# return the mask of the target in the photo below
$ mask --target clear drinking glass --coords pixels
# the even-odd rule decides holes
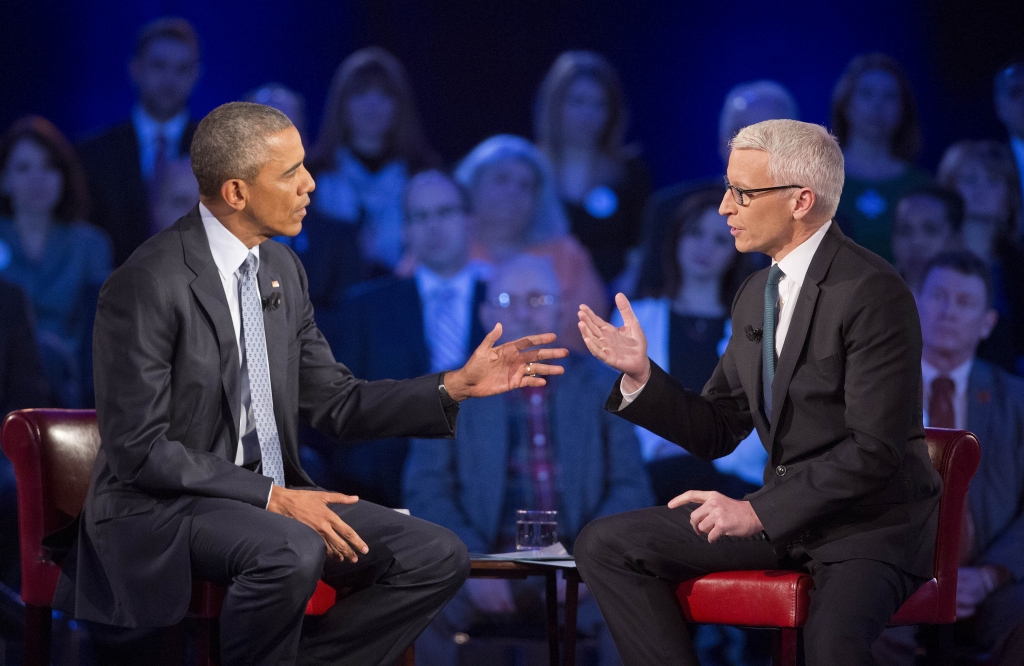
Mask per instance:
[[[516,510],[516,551],[536,550],[553,545],[557,542],[557,511]]]

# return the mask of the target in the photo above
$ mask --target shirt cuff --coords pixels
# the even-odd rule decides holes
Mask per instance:
[[[619,412],[636,399],[646,386],[646,382],[635,391],[627,393],[622,387],[622,380],[620,380],[620,391],[622,395],[622,401],[619,407]]]
[[[270,489],[268,492],[267,500],[265,508],[265,510],[269,509],[269,504],[271,496],[273,491],[274,485],[272,484]]]

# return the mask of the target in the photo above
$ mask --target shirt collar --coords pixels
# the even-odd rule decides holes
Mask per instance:
[[[204,204],[200,203],[199,208],[213,259],[221,275],[222,279],[235,274],[247,258],[248,254],[252,252],[256,258],[256,269],[259,269],[259,245],[255,246],[250,250],[216,218]]]
[[[171,145],[177,145],[188,121],[189,115],[187,107],[170,119],[161,123],[148,115],[139,103],[132,109],[132,123],[140,139],[147,144],[155,140],[158,135],[162,134]]]
[[[924,383],[925,391],[930,392],[931,385],[934,380],[940,376],[948,376],[954,383],[954,388],[955,394],[962,394],[966,392],[970,373],[974,358],[972,357],[962,364],[948,373],[942,373],[922,359],[922,378]]]
[[[461,296],[469,293],[473,284],[478,278],[478,273],[474,265],[471,261],[457,273],[449,278],[443,278],[433,271],[422,265],[416,267],[415,278],[421,294],[426,297],[432,294],[437,290],[443,288],[452,288]]]
[[[832,224],[831,220],[824,224],[811,236],[785,256],[781,261],[777,262],[783,272],[787,280],[791,280],[795,283],[802,284],[810,264],[825,234]]]

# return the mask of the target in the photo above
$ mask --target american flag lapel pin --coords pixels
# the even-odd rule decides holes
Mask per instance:
[[[275,289],[280,287],[280,285],[279,281],[275,280],[272,280],[271,283],[272,288],[276,288]]]

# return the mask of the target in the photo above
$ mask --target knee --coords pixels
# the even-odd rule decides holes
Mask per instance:
[[[290,592],[294,594],[296,600],[306,600],[311,595],[322,575],[327,553],[326,545],[322,537],[310,528],[297,522],[295,527],[277,535],[274,545],[264,553],[265,573],[270,573],[270,577],[275,578]]]
[[[584,570],[601,562],[607,554],[614,552],[614,548],[610,545],[618,531],[617,522],[614,515],[603,518],[599,518],[587,524],[576,538],[573,548],[573,554],[579,568]]]

